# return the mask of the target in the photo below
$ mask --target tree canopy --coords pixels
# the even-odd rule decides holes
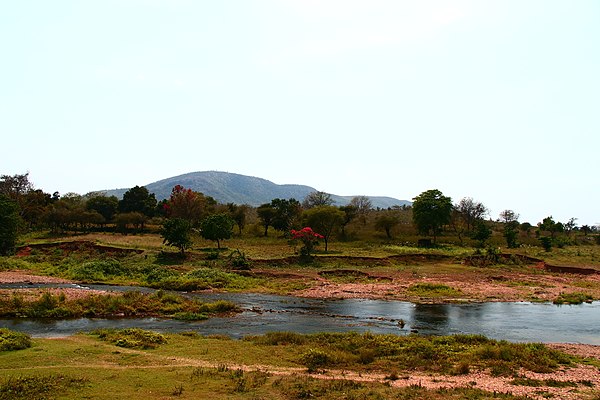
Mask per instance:
[[[420,234],[428,235],[432,234],[434,243],[441,232],[444,225],[449,224],[452,210],[452,198],[444,196],[442,192],[436,189],[432,189],[422,193],[413,199],[413,221]]]

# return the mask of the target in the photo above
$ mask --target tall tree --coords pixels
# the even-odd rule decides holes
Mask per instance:
[[[246,223],[246,218],[249,208],[247,204],[239,205],[232,203],[228,203],[227,206],[228,212],[231,217],[235,222],[238,227],[239,236],[241,235]]]
[[[280,199],[279,198],[271,200],[271,205],[275,211],[275,214],[271,222],[271,226],[277,230],[284,232],[287,234],[298,219],[302,212],[302,208],[300,202],[293,198],[287,199]]]
[[[217,242],[217,246],[220,250],[220,240],[232,238],[233,227],[235,223],[231,217],[224,213],[216,214],[210,215],[204,219],[202,221],[200,225],[200,232],[202,237],[208,240],[212,240]]]
[[[344,220],[345,215],[343,211],[336,207],[327,205],[321,205],[323,206],[314,207],[304,211],[302,215],[303,224],[311,228],[316,232],[323,236],[325,245],[325,251],[328,252],[328,245],[329,241],[332,236],[340,226]]]
[[[390,239],[392,238],[391,230],[400,223],[400,217],[396,211],[388,210],[387,211],[379,212],[375,219],[375,227],[376,229],[385,231],[387,238]]]
[[[119,202],[118,208],[120,213],[138,212],[143,214],[148,217],[154,216],[154,213],[157,202],[154,193],[150,193],[146,187],[142,186],[135,186],[124,193],[123,197]]]
[[[482,203],[475,201],[469,197],[465,197],[458,202],[453,208],[451,218],[451,225],[458,237],[461,243],[463,235],[471,235],[476,229],[476,223],[482,220],[488,211]],[[477,228],[481,228],[481,226],[477,226]]]
[[[264,236],[266,237],[268,234],[268,229],[270,225],[271,227],[272,222],[275,217],[276,211],[274,207],[270,203],[266,203],[261,205],[257,209],[257,214],[264,228]]]
[[[15,248],[19,224],[18,205],[15,201],[0,193],[0,254],[1,256],[12,254]]]
[[[441,232],[444,226],[450,222],[452,207],[452,198],[444,196],[442,192],[436,189],[432,189],[422,193],[413,199],[413,221],[419,233],[426,235],[432,235],[435,244],[437,237]]]
[[[161,235],[163,238],[163,244],[176,247],[180,250],[181,255],[184,255],[186,249],[192,246],[191,235],[192,228],[190,222],[180,218],[173,218],[165,221],[161,231]]]
[[[93,210],[97,212],[104,217],[106,222],[111,222],[118,210],[118,206],[119,202],[117,196],[106,196],[102,194],[94,194],[87,200],[86,205],[86,210]]]
[[[184,187],[180,185],[176,185],[172,190],[171,195],[168,201],[165,205],[166,215],[171,218],[181,218],[187,220],[194,226],[198,225],[201,220],[208,215],[208,200],[203,194]]]

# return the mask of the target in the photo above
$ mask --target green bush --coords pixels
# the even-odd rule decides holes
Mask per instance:
[[[585,293],[579,292],[575,292],[573,293],[562,293],[552,302],[555,304],[581,304],[584,302],[591,302],[594,298],[590,295]]]
[[[320,368],[327,366],[331,361],[331,357],[325,352],[321,350],[315,349],[310,349],[302,355],[301,360],[302,364],[306,366],[309,372],[316,372]]]
[[[124,329],[101,329],[93,331],[89,334],[97,336],[100,339],[114,344],[120,347],[131,348],[152,349],[157,347],[161,344],[167,343],[166,338],[161,334],[155,332],[143,330],[138,328],[128,328]]]
[[[31,339],[29,335],[19,332],[13,331],[9,329],[5,328],[0,328],[0,351],[8,351],[25,349],[31,347]]]

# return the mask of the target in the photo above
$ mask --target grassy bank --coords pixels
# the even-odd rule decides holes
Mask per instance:
[[[20,350],[0,351],[0,399],[59,398],[90,398],[105,399],[146,398],[151,399],[184,398],[255,399],[479,399],[507,399],[526,398],[498,392],[518,392],[517,387],[532,393],[551,393],[551,387],[560,386],[590,400],[597,383],[575,377],[560,382],[538,377],[536,381],[527,374],[533,371],[553,373],[559,369],[575,368],[581,360],[538,344],[514,344],[490,340],[480,336],[455,336],[428,338],[362,334],[327,334],[301,335],[283,332],[237,340],[220,337],[205,337],[192,333],[162,335],[150,332],[130,330],[104,330],[61,339],[33,339],[30,347]],[[496,393],[482,389],[484,376],[506,385]],[[440,382],[453,382],[468,382],[439,388],[429,387]],[[468,376],[479,372],[478,382]]]
[[[219,301],[208,303],[161,291],[151,294],[145,294],[137,291],[109,294],[98,294],[94,293],[69,299],[64,293],[54,294],[48,291],[42,291],[38,298],[34,293],[26,295],[14,290],[10,295],[4,294],[0,303],[0,318],[66,318],[89,317],[113,317],[117,316],[132,317],[148,316],[172,318],[190,320],[199,320],[208,318],[209,316],[234,312],[238,310],[235,304],[225,301]]]

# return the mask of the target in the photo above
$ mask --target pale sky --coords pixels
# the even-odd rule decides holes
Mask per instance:
[[[455,201],[469,196],[489,207],[494,220],[503,209],[512,209],[533,225],[550,215],[562,223],[575,216],[580,224],[600,224],[600,0],[482,0],[460,1],[246,0],[214,1],[186,0],[127,0],[77,1],[18,0],[0,4],[0,175],[28,172],[35,186],[48,192],[81,193],[103,189],[128,188],[188,172],[218,170],[260,177],[279,183],[305,184],[333,194],[388,196],[409,200],[428,189],[438,189]]]

